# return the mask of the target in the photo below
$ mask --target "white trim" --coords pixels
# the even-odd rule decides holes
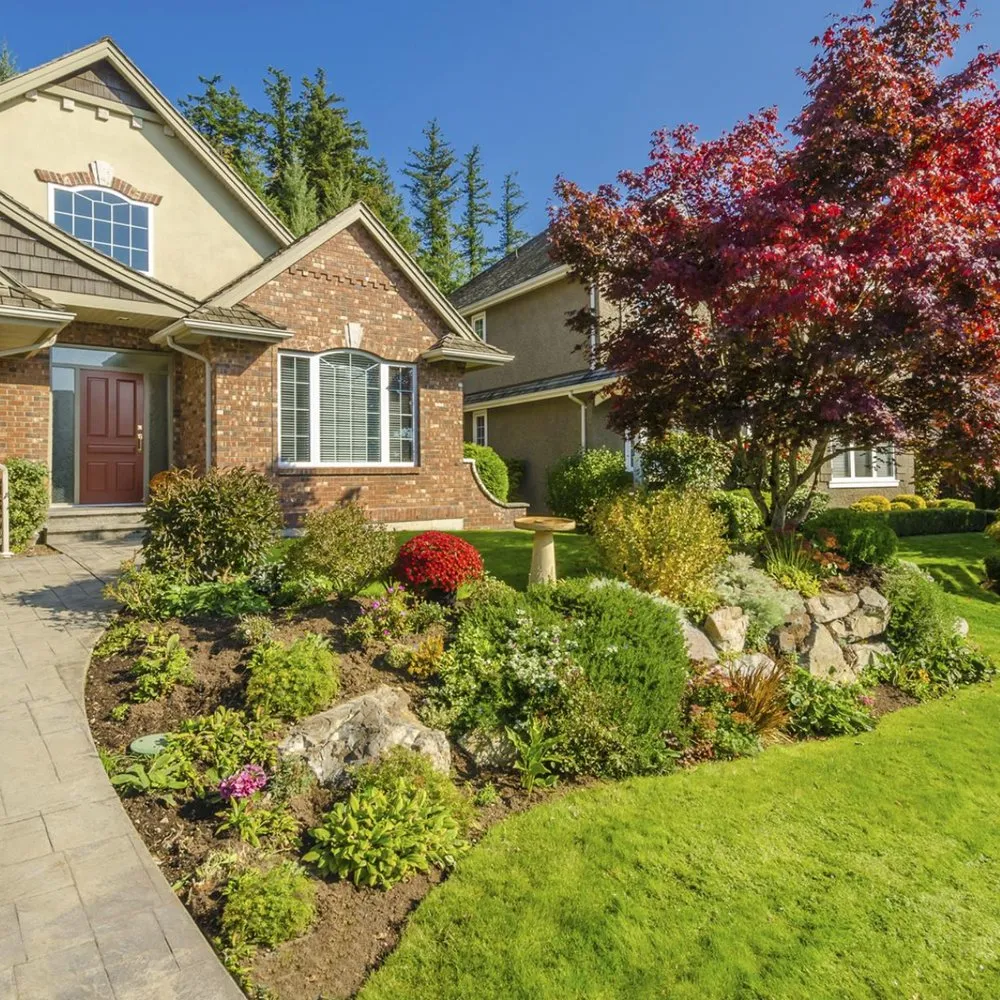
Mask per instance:
[[[194,317],[184,317],[169,326],[153,334],[149,339],[151,343],[160,344],[168,341],[171,337],[176,338],[191,335],[197,338],[193,343],[198,344],[205,338],[220,338],[246,340],[267,343],[279,343],[289,339],[295,334],[284,329],[266,328],[198,319]]]
[[[148,245],[147,250],[149,265],[147,269],[135,268],[125,264],[111,255],[106,255],[91,244],[70,233],[65,234],[96,252],[113,260],[132,271],[152,277],[154,276],[155,213],[153,204],[132,199],[108,186],[96,183],[77,185],[65,185],[52,182],[47,182],[48,222],[61,232],[66,232],[56,225],[54,217],[55,213],[54,196],[56,191],[67,191],[73,193],[91,190],[106,190],[130,205],[145,208],[148,213]],[[112,218],[110,225],[115,224]],[[114,244],[112,239],[112,249]]]
[[[597,368],[596,356],[600,345],[599,334],[598,297],[597,283],[591,282],[588,288],[588,300],[591,317],[591,325],[589,333],[589,367],[592,371]]]
[[[478,410],[472,412],[472,443],[477,445],[488,446],[488,411],[484,409]],[[483,440],[479,441],[478,428],[478,422],[481,418],[483,422]]]
[[[829,480],[828,488],[835,489],[881,487],[896,487],[900,485],[898,479],[883,477],[865,477],[849,478],[840,477]]]
[[[484,354],[474,350],[464,350],[448,347],[437,347],[426,351],[420,356],[425,361],[450,360],[464,363],[469,367],[491,367],[506,364],[514,360],[514,356],[498,351],[488,354]]]
[[[299,351],[279,351],[277,379],[277,468],[285,470],[300,470],[338,468],[390,468],[397,469],[415,468],[419,463],[419,423],[420,403],[417,365],[410,362],[389,360],[359,349],[337,348],[313,354]],[[320,360],[331,355],[346,353],[363,354],[379,364],[380,436],[380,451],[383,458],[378,462],[362,461],[322,462],[315,457],[320,455],[320,389],[319,366]],[[281,423],[281,360],[285,357],[307,358],[309,362],[309,424],[310,460],[306,462],[288,462],[281,459],[282,428]],[[413,458],[409,461],[392,461],[384,459],[390,451],[388,392],[389,372],[390,368],[407,368],[412,374],[413,420]]]
[[[894,487],[899,487],[899,481],[897,475],[887,476],[856,476],[855,471],[855,457],[857,452],[871,453],[874,468],[874,454],[881,449],[873,446],[856,448],[852,446],[836,457],[846,456],[850,475],[846,476],[831,476],[827,487],[832,489]],[[889,451],[893,472],[897,472],[897,458],[894,445],[890,442],[886,447]],[[829,461],[832,467],[833,457]]]
[[[510,299],[561,279],[569,275],[570,269],[568,265],[560,265],[532,278],[523,281],[504,290],[462,306],[461,311],[463,315],[471,315]]]
[[[545,390],[492,400],[480,401],[465,404],[463,409],[467,412],[540,401],[562,397],[569,397],[575,393],[588,391],[610,385],[617,381],[617,377],[610,377],[604,380],[595,380],[549,390]]]
[[[470,325],[476,335],[483,343],[487,343],[486,324],[486,311],[482,311],[472,316],[470,320]],[[482,334],[480,335],[476,328],[476,323],[481,320],[482,322]]]
[[[35,308],[11,306],[0,306],[0,318],[13,325],[20,325],[44,328],[58,327],[60,330],[75,318],[75,314],[66,311],[49,309],[43,307]]]

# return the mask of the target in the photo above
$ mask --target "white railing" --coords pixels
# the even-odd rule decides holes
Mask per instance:
[[[0,511],[2,511],[2,538],[0,538],[0,558],[11,558],[9,531],[9,476],[7,466],[0,463]]]

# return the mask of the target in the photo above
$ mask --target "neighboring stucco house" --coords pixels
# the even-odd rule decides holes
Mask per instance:
[[[604,301],[596,288],[586,287],[570,278],[569,269],[550,258],[547,230],[532,238],[519,249],[476,276],[452,294],[450,299],[483,342],[515,356],[511,364],[470,374],[465,381],[465,440],[492,446],[503,458],[524,460],[526,474],[520,491],[534,511],[546,510],[547,472],[557,460],[578,450],[605,447],[623,451],[628,469],[633,467],[631,443],[608,427],[609,405],[605,390],[615,381],[614,374],[591,363],[593,343],[581,343],[580,334],[567,327],[567,316],[587,307],[595,314],[594,334],[618,318],[618,308]],[[858,450],[839,457],[820,474],[820,484],[836,506],[845,506],[872,492],[888,496],[913,490],[913,458],[890,450],[882,453]]]
[[[53,515],[94,505],[142,505],[151,476],[166,468],[247,465],[274,476],[290,522],[312,507],[355,497],[379,519],[392,524],[480,527],[507,526],[519,509],[499,505],[484,493],[462,451],[463,380],[468,371],[508,363],[509,355],[482,341],[364,205],[353,206],[297,241],[249,188],[109,39],[0,83],[0,457],[23,456],[51,466]]]

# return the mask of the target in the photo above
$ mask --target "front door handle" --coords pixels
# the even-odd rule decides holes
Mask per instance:
[[[143,428],[141,424],[138,424],[136,437],[137,443],[137,454],[141,454],[143,447]]]

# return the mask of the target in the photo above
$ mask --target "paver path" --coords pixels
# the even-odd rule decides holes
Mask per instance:
[[[67,546],[57,555],[0,560],[0,1000],[236,1000],[243,997],[161,874],[121,806],[96,755],[83,705],[85,674],[92,645],[100,634],[110,605],[100,596],[102,587],[134,549],[114,542]]]

